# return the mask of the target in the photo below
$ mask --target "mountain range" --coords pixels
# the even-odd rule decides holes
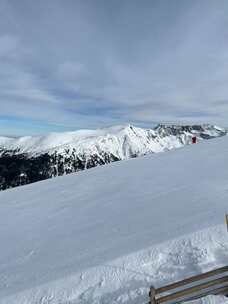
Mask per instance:
[[[202,140],[209,139],[226,135],[227,131],[223,128],[209,124],[197,125],[172,125],[160,124],[152,129],[145,129],[129,125],[123,125],[107,128],[95,130],[80,130],[72,132],[52,133],[41,136],[28,136],[16,138],[4,137],[0,137],[0,190],[30,183],[57,176],[79,171],[121,160],[132,158],[149,154],[167,151],[187,145],[192,143],[192,136],[197,137],[197,142]]]

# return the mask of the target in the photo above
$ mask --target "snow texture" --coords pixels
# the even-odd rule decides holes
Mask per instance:
[[[210,141],[206,141],[166,153],[157,154],[115,163],[85,171],[0,192],[0,304],[66,304],[107,303],[126,304],[147,303],[149,286],[153,285],[158,286],[228,264],[228,237],[224,221],[224,215],[228,210],[228,170],[226,170],[228,161],[228,139],[226,136]],[[225,297],[209,297],[194,303],[225,303]]]

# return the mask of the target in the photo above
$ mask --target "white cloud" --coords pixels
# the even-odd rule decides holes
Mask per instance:
[[[226,15],[228,4],[226,0],[216,1],[209,0],[193,1],[112,1],[69,1],[65,3],[53,0],[34,2],[23,0],[19,2],[8,2],[0,0],[0,7],[5,12],[0,19],[0,99],[1,115],[6,115],[31,118],[53,123],[71,125],[76,127],[97,126],[126,121],[146,123],[165,120],[214,121],[227,126],[228,109],[227,104],[220,101],[228,100],[227,74],[228,66],[228,46],[227,33],[228,21]]]

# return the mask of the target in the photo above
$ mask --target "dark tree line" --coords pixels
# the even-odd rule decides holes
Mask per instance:
[[[62,154],[54,153],[50,155],[46,153],[44,154],[31,157],[27,154],[18,153],[18,151],[0,151],[0,190],[5,190],[5,189],[27,184],[43,180],[49,178],[79,171],[119,160],[117,157],[111,154],[103,153],[100,155],[92,155],[88,156],[82,155],[76,155],[74,150],[70,153],[68,149]]]
[[[37,157],[33,157],[29,158],[24,154],[15,154],[11,155],[5,154],[0,157],[0,189],[3,190],[13,187],[42,180],[50,177],[50,157],[48,154],[44,154]]]

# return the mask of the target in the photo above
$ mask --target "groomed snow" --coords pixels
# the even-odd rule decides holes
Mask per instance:
[[[146,303],[148,299],[148,289],[151,284],[158,286],[204,271],[228,264],[228,236],[224,222],[224,215],[228,210],[228,137],[223,137],[173,151],[115,163],[86,171],[9,190],[0,193],[0,304],[24,304],[127,303]],[[200,303],[226,303],[223,297],[209,297]]]

